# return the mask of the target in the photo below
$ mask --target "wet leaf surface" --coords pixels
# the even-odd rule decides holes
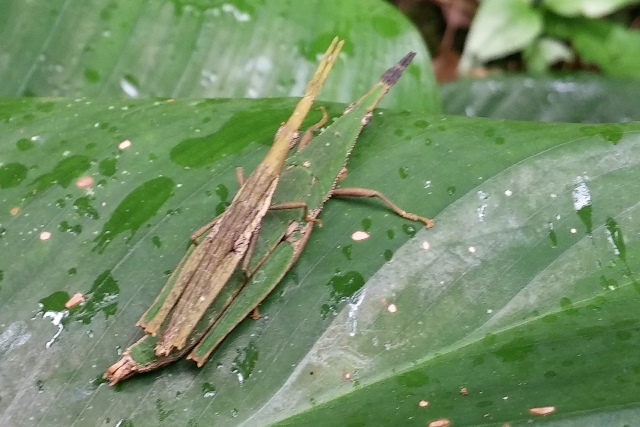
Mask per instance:
[[[11,425],[223,425],[285,423],[292,425],[367,424],[423,424],[444,417],[463,425],[538,420],[530,408],[556,408],[546,419],[594,420],[606,415],[623,418],[637,405],[636,388],[638,229],[639,126],[635,123],[598,125],[528,123],[380,111],[364,132],[353,153],[343,186],[367,186],[384,192],[405,209],[436,218],[436,227],[428,231],[395,216],[375,201],[331,200],[322,215],[324,226],[316,229],[299,263],[261,307],[263,319],[243,322],[200,371],[186,361],[110,388],[100,381],[101,374],[140,333],[134,326],[184,252],[191,232],[208,220],[237,190],[233,169],[239,165],[250,171],[265,153],[275,129],[295,104],[293,100],[165,101],[50,101],[47,113],[39,110],[40,100],[5,100],[0,106],[2,159],[23,165],[28,174],[17,185],[2,187],[0,214],[1,281],[0,342],[1,373],[0,410]],[[53,173],[62,161],[81,154],[89,158],[43,189],[34,183],[37,177]],[[185,142],[216,134],[206,166],[185,166],[199,157]],[[66,313],[59,302],[79,291],[87,296],[86,303]],[[229,126],[236,114],[254,111],[255,121]],[[128,210],[132,217],[112,229],[106,225]],[[90,189],[75,185],[87,175],[95,180]],[[74,234],[59,227],[63,222],[81,227]],[[354,242],[353,233],[366,230],[370,238]],[[328,104],[331,115],[339,114],[343,106]],[[34,146],[24,151],[20,139],[28,139]]]
[[[233,98],[294,97],[301,96],[318,60],[335,35],[346,40],[342,54],[320,96],[322,100],[346,103],[354,101],[371,85],[365,77],[372,70],[383,70],[412,50],[418,52],[417,59],[395,89],[400,97],[384,99],[382,106],[405,109],[439,111],[439,102],[429,56],[420,35],[406,17],[385,1],[357,0],[346,2],[339,0],[272,1],[256,0],[182,0],[149,2],[145,0],[100,0],[89,3],[76,0],[47,2],[39,1],[5,0],[0,6],[0,39],[13,41],[4,45],[0,62],[0,96],[78,97],[82,96],[133,98],[165,97],[184,98]],[[41,104],[41,111],[52,107],[48,104]]]

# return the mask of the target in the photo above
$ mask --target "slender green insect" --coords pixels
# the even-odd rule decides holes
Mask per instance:
[[[345,170],[345,164],[361,130],[369,122],[374,108],[397,80],[415,55],[410,53],[382,76],[381,80],[372,87],[360,100],[348,107],[344,114],[310,143],[304,137],[298,146],[297,152],[288,157],[283,168],[270,210],[262,219],[262,223],[243,266],[243,272],[237,271],[228,281],[187,337],[183,348],[160,354],[156,350],[158,338],[148,334],[127,349],[120,360],[109,368],[105,375],[112,385],[134,374],[153,370],[179,359],[186,355],[201,367],[211,353],[236,325],[251,313],[268,295],[298,259],[308,240],[325,202],[333,196],[348,197],[375,197],[380,199],[397,214],[408,219],[422,222],[428,227],[432,226],[431,220],[403,211],[377,191],[361,188],[335,188]],[[162,304],[164,298],[162,293],[155,302],[156,306]],[[305,221],[301,221],[299,209],[303,209]],[[152,307],[147,313],[153,314]]]
[[[137,323],[153,336],[161,333],[155,351],[158,356],[166,356],[175,349],[181,350],[185,347],[187,339],[198,322],[215,299],[245,256],[257,234],[262,219],[269,208],[294,136],[311,107],[316,96],[336,60],[343,43],[335,38],[325,54],[303,97],[287,122],[280,130],[273,144],[265,157],[243,184],[226,211],[212,222],[197,232],[192,238],[195,243],[200,234],[209,233],[186,258],[180,268],[175,270],[175,282],[171,277],[165,289],[169,294],[162,293],[158,300],[162,304],[154,304]],[[161,329],[167,319],[167,327]]]

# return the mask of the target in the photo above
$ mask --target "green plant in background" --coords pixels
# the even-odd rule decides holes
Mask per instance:
[[[639,3],[638,0],[546,0],[539,1],[518,0],[483,0],[480,5],[468,36],[460,66],[461,72],[466,73],[472,67],[522,50],[529,71],[539,73],[547,71],[551,65],[559,61],[570,61],[576,52],[584,62],[598,66],[606,75],[622,77],[637,77],[640,71],[640,34],[613,20],[598,19],[625,6]]]
[[[532,422],[560,425],[633,425],[638,416],[638,243],[639,123],[606,124],[517,122],[442,115],[426,52],[413,28],[384,2],[292,1],[102,2],[4,2],[0,8],[1,51],[0,150],[0,417],[10,426],[302,425],[422,425],[449,420],[452,425],[517,425]],[[436,226],[429,232],[370,205],[332,200],[323,211],[323,227],[316,230],[297,264],[261,307],[263,319],[241,323],[200,371],[183,362],[124,383],[114,390],[101,383],[102,372],[117,357],[121,343],[138,339],[131,327],[155,297],[167,274],[184,252],[190,233],[214,214],[222,212],[237,190],[232,167],[254,168],[265,153],[278,124],[289,115],[297,100],[264,98],[296,95],[333,33],[348,40],[321,102],[333,115],[378,77],[378,71],[411,49],[419,55],[360,138],[350,158],[349,174],[340,185],[373,187],[389,195],[403,208],[436,217]],[[573,81],[526,80],[537,97],[515,97],[508,92],[478,113],[514,110],[551,121],[570,109],[578,123],[592,113],[589,102],[602,94],[637,94],[635,84],[600,79]],[[638,118],[637,102],[607,103],[610,122]],[[563,110],[549,112],[541,100],[561,96],[568,87],[598,87],[562,101]],[[478,99],[512,83],[500,77],[470,89]],[[444,98],[467,94],[467,82],[447,86]],[[64,302],[77,291],[85,295],[85,303],[65,309]]]

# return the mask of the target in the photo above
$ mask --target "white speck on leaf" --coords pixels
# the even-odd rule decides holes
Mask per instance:
[[[529,412],[534,415],[539,415],[543,416],[548,415],[556,411],[556,408],[553,406],[547,406],[545,407],[537,407],[531,408],[530,407]]]
[[[574,187],[572,193],[574,208],[577,212],[583,208],[592,204],[592,199],[590,191],[583,177],[579,176],[574,181]]]
[[[83,294],[79,292],[77,293],[76,293],[72,296],[70,298],[66,303],[65,301],[65,309],[69,309],[84,302],[85,298]]]
[[[242,12],[235,6],[231,4],[226,3],[228,4],[223,4],[221,8],[223,12],[232,14],[238,23],[239,22],[246,22],[250,21],[251,17],[248,13]]]
[[[362,241],[368,239],[370,236],[370,234],[364,231],[355,231],[351,236],[352,240],[357,241]]]
[[[132,98],[137,98],[139,95],[139,91],[137,87],[130,81],[126,78],[121,78],[120,81],[120,86],[123,92],[128,96]]]
[[[347,327],[349,332],[349,336],[355,336],[357,327],[357,321],[356,316],[358,308],[363,301],[364,300],[365,292],[364,288],[361,288],[356,292],[349,298],[348,309]]]
[[[76,187],[80,189],[87,189],[92,187],[95,181],[93,177],[87,176],[86,176],[79,178],[76,182]]]
[[[45,345],[48,350],[51,346],[57,339],[63,330],[62,319],[68,315],[68,310],[58,312],[54,311],[48,311],[43,314],[44,319],[50,318],[53,325],[57,326],[58,330],[54,335]]]

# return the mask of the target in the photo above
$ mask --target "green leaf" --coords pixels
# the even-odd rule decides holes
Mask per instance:
[[[370,86],[365,76],[372,70],[383,70],[412,49],[419,54],[407,75],[396,86],[397,99],[383,101],[383,106],[439,112],[437,89],[428,54],[420,35],[403,15],[385,1],[357,0],[346,2],[339,0],[272,0],[201,0],[189,1],[101,0],[89,3],[83,0],[53,1],[5,0],[0,6],[0,39],[13,41],[4,45],[0,59],[0,96],[184,97],[300,97],[320,56],[336,34],[347,41],[341,56],[320,96],[322,100],[347,103],[356,99]]]
[[[636,312],[638,308],[638,226],[637,181],[638,125],[580,125],[501,122],[457,118],[431,119],[427,132],[411,131],[412,117],[394,126],[405,128],[412,141],[430,138],[434,145],[403,163],[412,171],[422,165],[428,172],[415,178],[431,179],[428,198],[433,203],[450,202],[437,216],[434,230],[418,232],[364,287],[365,296],[355,313],[358,331],[352,338],[346,328],[349,309],[344,309],[321,336],[274,398],[250,420],[284,420],[282,425],[332,425],[338,413],[344,425],[426,425],[435,419],[448,418],[452,425],[517,425],[537,419],[531,408],[555,408],[549,421],[564,419],[580,420],[585,412],[592,412],[592,418],[625,413],[612,409],[637,404],[634,380],[638,366],[635,349],[640,340]],[[348,372],[355,382],[336,380]],[[366,168],[383,167],[370,159]]]
[[[534,7],[526,1],[520,0],[486,0],[481,3],[468,34],[460,64],[460,69],[463,73],[468,72],[470,68],[478,64],[521,50],[533,41],[542,32],[542,14],[540,10]]]
[[[617,77],[640,77],[640,33],[626,28],[614,22],[603,20],[595,20],[583,18],[563,18],[549,14],[545,17],[545,28],[550,35],[570,40],[573,46],[580,56],[582,61],[596,65],[607,75]]]
[[[574,56],[573,51],[561,41],[557,39],[546,37],[540,37],[527,47],[525,49],[523,53],[525,59],[527,63],[527,68],[530,73],[542,74],[547,72],[551,66],[560,61],[571,61]]]
[[[480,80],[474,79],[464,79],[442,85],[443,110],[448,114],[453,114],[501,119],[585,123],[627,122],[633,120],[640,120],[640,108],[636,94],[640,92],[640,83],[627,79],[614,79],[588,73],[567,76],[539,76],[535,78],[519,75],[509,75],[488,77]]]
[[[0,346],[2,417],[13,425],[207,425],[266,424],[280,420],[291,425],[382,424],[424,424],[443,416],[462,426],[532,420],[529,408],[554,405],[556,412],[547,420],[624,415],[623,407],[636,404],[637,292],[638,151],[640,126],[636,123],[599,125],[511,122],[381,111],[365,130],[352,155],[344,186],[366,186],[382,191],[406,210],[437,217],[431,231],[396,217],[376,201],[330,200],[300,261],[261,308],[263,319],[243,322],[200,371],[187,361],[129,380],[113,390],[100,382],[101,374],[140,333],[134,326],[188,246],[190,232],[221,211],[237,191],[233,167],[254,168],[270,144],[275,127],[293,108],[294,100],[126,101],[8,100],[0,105],[0,156],[3,160],[0,206],[1,289]],[[61,308],[68,294],[87,293],[87,303],[67,311]],[[350,239],[354,231],[367,231],[371,238],[358,243]],[[93,177],[94,186],[83,189],[84,177]],[[331,114],[339,114],[343,106],[329,105]]]
[[[587,17],[598,18],[609,14],[625,6],[638,3],[638,0],[543,0],[543,5],[556,13],[564,16],[571,17],[582,15]]]

